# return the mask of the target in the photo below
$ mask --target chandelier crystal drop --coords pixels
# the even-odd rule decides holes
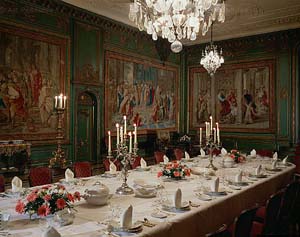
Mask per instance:
[[[168,40],[171,44],[171,48],[173,52],[180,52],[182,49],[182,40],[189,40],[194,41],[201,30],[202,35],[205,35],[214,21],[225,22],[225,5],[224,1],[219,3],[220,0],[133,0],[134,2],[130,4],[129,19],[135,23],[141,31],[145,30],[148,34],[152,35],[152,40],[157,40],[158,36]]]
[[[200,64],[206,69],[210,76],[213,76],[218,68],[220,67],[223,62],[224,64],[224,59],[222,55],[222,49],[221,49],[219,54],[217,47],[217,46],[213,44],[212,35],[213,27],[211,27],[211,40],[210,45],[207,45],[204,52],[202,52],[202,57],[200,61]]]

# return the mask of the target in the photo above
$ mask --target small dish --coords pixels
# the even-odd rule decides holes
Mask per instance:
[[[184,201],[183,203],[182,201],[182,204],[180,208],[177,208],[171,204],[172,203],[168,201],[162,204],[162,209],[168,211],[174,212],[181,211],[186,211],[190,210],[190,207],[189,202]]]
[[[209,201],[213,199],[209,196],[204,194],[196,193],[197,198],[200,200],[205,201]]]
[[[268,176],[265,174],[257,174],[259,175],[253,174],[249,174],[249,177],[254,178],[265,178]]]
[[[278,172],[282,170],[281,169],[277,167],[275,168],[266,167],[265,169],[268,171],[274,172]]]
[[[150,171],[151,167],[148,167],[148,166],[144,168],[143,168],[139,166],[134,170],[138,171],[142,171],[140,172],[146,171]]]
[[[216,192],[208,191],[210,192],[206,192],[205,194],[211,196],[226,196],[227,194],[227,192],[225,191],[220,191]]]
[[[151,216],[155,218],[163,219],[168,217],[169,216],[165,213],[160,211],[155,212],[151,213]]]

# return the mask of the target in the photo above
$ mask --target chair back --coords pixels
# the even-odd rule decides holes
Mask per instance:
[[[300,184],[300,183],[296,181],[294,181],[288,185],[283,195],[282,200],[282,205],[280,209],[280,219],[285,218],[289,216],[295,204],[297,197],[298,194],[299,196]]]
[[[223,224],[217,231],[209,233],[210,234],[206,234],[206,237],[230,237],[230,233],[231,232],[227,231],[227,225]]]
[[[273,157],[273,151],[271,150],[258,150],[257,153],[257,155],[259,155],[263,157],[271,157],[269,158]]]
[[[103,162],[103,166],[104,164],[105,171],[109,171],[110,161],[109,159],[104,159]],[[112,159],[111,161],[114,162],[115,166],[116,164],[117,170],[118,171],[122,170],[121,169],[121,165],[120,161],[116,159]]]
[[[134,161],[131,165],[131,168],[134,169],[138,167],[139,166],[140,166],[141,157],[139,156],[137,156]]]
[[[258,206],[256,206],[252,208],[244,211],[235,219],[233,229],[233,237],[250,237],[251,235],[251,231],[253,222]]]
[[[181,149],[177,148],[174,149],[174,155],[175,153],[176,160],[180,160],[184,157],[184,153]]]
[[[165,161],[163,159],[164,153],[160,151],[156,151],[155,150],[154,155],[156,162],[156,164],[160,164],[158,163]]]
[[[280,225],[278,225],[279,223],[279,214],[281,206],[283,194],[283,191],[280,191],[270,197],[266,204],[266,214],[265,218],[263,234],[271,234],[276,233]]]
[[[5,180],[3,175],[0,175],[0,192],[4,192],[5,190]]]
[[[50,168],[46,167],[33,167],[35,168],[30,168],[29,173],[29,183],[31,187],[33,186],[37,186],[41,185],[50,184],[52,183],[52,173]]]
[[[92,167],[90,163],[91,162],[75,162],[73,167],[74,173],[76,178],[84,177],[88,177],[92,176]]]

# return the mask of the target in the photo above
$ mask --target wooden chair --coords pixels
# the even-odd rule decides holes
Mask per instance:
[[[103,162],[103,166],[104,164],[105,171],[109,171],[110,161],[109,159],[104,159]],[[117,171],[120,171],[121,169],[121,164],[119,160],[115,159],[114,161],[114,159],[110,160],[113,161],[117,168]]]
[[[259,209],[258,210],[256,215],[259,217],[259,221],[254,221],[253,224],[252,232],[251,236],[267,235],[275,234],[278,232],[279,222],[279,214],[283,195],[283,191],[280,191],[270,197],[266,204],[266,206]]]
[[[5,190],[5,180],[3,175],[0,175],[0,192],[4,192]]]
[[[184,158],[184,153],[182,149],[176,148],[174,150],[174,155],[175,153],[176,160],[182,160],[180,159]]]
[[[139,156],[137,157],[136,157],[133,163],[132,165],[131,163],[131,168],[134,169],[135,169],[139,166],[140,166],[141,157]]]
[[[155,151],[154,153],[155,161],[156,159],[156,164],[160,164],[159,163],[164,161],[163,158],[165,154],[163,152],[159,151]]]
[[[225,224],[223,224],[217,231],[209,233],[210,234],[206,234],[206,237],[229,237],[231,236],[229,231],[227,229],[227,225]]]
[[[31,187],[33,186],[37,186],[41,185],[50,184],[52,183],[52,173],[50,168],[46,167],[33,167],[35,168],[30,168],[29,173],[29,183]]]
[[[256,204],[256,206],[250,209],[244,211],[237,217],[236,217],[234,222],[232,226],[228,228],[229,232],[231,232],[231,236],[234,237],[250,237],[253,223],[256,212],[257,212],[258,207]]]
[[[75,162],[73,167],[75,176],[77,178],[84,177],[88,177],[92,176],[92,167],[90,163],[91,162]]]
[[[263,157],[271,157],[269,158],[273,157],[273,151],[272,150],[268,150],[264,149],[265,150],[259,150],[257,151],[257,155],[259,155]]]

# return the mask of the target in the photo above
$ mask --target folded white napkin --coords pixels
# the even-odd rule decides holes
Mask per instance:
[[[74,173],[72,172],[73,171],[68,168],[65,172],[65,180],[68,182],[74,179]]]
[[[117,168],[115,164],[113,163],[115,162],[110,161],[109,170],[111,174],[115,174],[117,172]]]
[[[261,165],[257,165],[259,166],[255,169],[255,175],[260,175],[261,173],[262,166]]]
[[[256,157],[257,153],[256,155],[256,150],[254,149],[252,149],[250,153],[251,158],[252,157]]]
[[[271,167],[273,170],[276,169],[277,165],[277,160],[273,160],[272,165],[272,167]]]
[[[188,152],[185,151],[185,159],[190,159],[190,154],[189,156]]]
[[[142,157],[140,161],[141,168],[146,168],[147,167],[147,163]]]
[[[241,182],[242,180],[242,171],[240,171],[235,177],[235,182]]]
[[[205,157],[205,152],[201,147],[200,151],[200,155],[201,157]]]
[[[12,180],[11,184],[12,186],[12,192],[17,192],[21,191],[22,187],[22,181],[19,177],[15,176]]]
[[[221,154],[222,156],[226,156],[228,152],[226,152],[228,151],[224,148],[221,149]]]
[[[218,177],[212,181],[211,184],[211,191],[214,192],[218,192],[219,188],[219,177]]]
[[[276,151],[273,155],[273,160],[277,160],[278,159],[278,155]]]
[[[127,209],[124,210],[120,218],[120,223],[122,228],[128,229],[132,227],[132,220],[133,208],[131,204]]]
[[[288,156],[286,156],[282,161],[283,164],[287,164]]]
[[[175,193],[174,196],[174,207],[177,208],[181,208],[182,204],[182,192],[180,188],[178,188]]]
[[[169,158],[165,155],[164,154],[163,159],[164,164],[167,164],[169,162]]]
[[[49,227],[42,233],[42,237],[61,237],[60,233],[52,226],[50,227]]]

